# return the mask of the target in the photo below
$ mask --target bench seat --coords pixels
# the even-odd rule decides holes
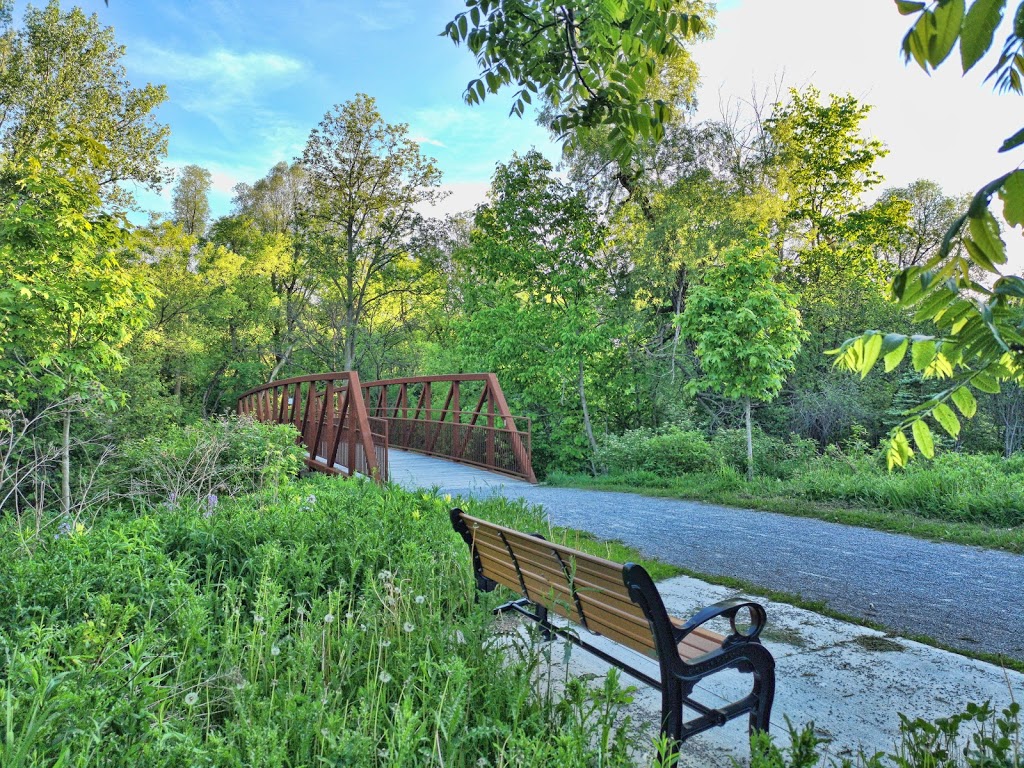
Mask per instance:
[[[457,508],[450,511],[452,524],[470,549],[477,589],[490,592],[501,585],[519,596],[498,608],[496,612],[514,611],[538,623],[547,639],[558,634],[662,693],[662,732],[677,742],[748,713],[750,729],[767,730],[774,693],[774,660],[758,639],[767,617],[762,605],[742,600],[728,600],[706,607],[687,620],[669,616],[653,581],[642,566],[631,563],[621,564],[546,540],[540,534],[528,534],[474,517]],[[752,675],[751,693],[722,707],[710,707],[691,698],[696,683],[728,668]],[[657,661],[661,672],[657,679],[639,669],[625,657],[613,655],[587,641],[587,633],[597,634]],[[715,618],[728,620],[732,632],[725,636],[702,625]],[[585,631],[557,626],[548,619],[552,612]],[[697,713],[695,717],[684,719],[683,705]]]

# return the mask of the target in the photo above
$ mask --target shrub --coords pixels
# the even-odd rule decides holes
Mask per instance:
[[[683,473],[710,471],[718,466],[711,447],[701,431],[671,426],[659,432],[644,428],[628,431],[620,436],[609,436],[604,439],[596,457],[599,464],[606,468],[609,473],[616,474],[638,471],[648,472],[663,478],[673,477]]]
[[[297,442],[297,433],[292,425],[263,424],[248,417],[227,416],[198,422],[184,427],[172,426],[164,434],[128,442],[123,446],[112,482],[129,488],[132,498],[155,504],[165,502],[173,506],[189,500],[202,504],[222,495],[235,496],[265,488],[276,488],[285,480],[296,475],[302,465],[303,449]]]
[[[766,434],[756,426],[752,433],[755,469],[755,473],[786,480],[811,465],[818,457],[817,444],[812,440],[791,435],[789,441]],[[712,437],[710,443],[712,449],[725,465],[739,472],[746,472],[746,432],[741,429],[724,429],[716,432]]]

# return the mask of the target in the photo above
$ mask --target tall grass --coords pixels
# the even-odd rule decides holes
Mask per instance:
[[[111,511],[78,528],[35,535],[9,521],[0,523],[0,766],[382,766],[627,765],[626,733],[618,711],[626,699],[616,686],[595,691],[570,687],[564,697],[536,687],[541,653],[521,636],[498,637],[489,610],[495,597],[475,594],[465,544],[451,531],[445,500],[362,484],[315,478],[274,491],[277,501],[255,497],[137,512]],[[544,524],[527,509],[499,500],[469,507],[475,513],[529,530]]]

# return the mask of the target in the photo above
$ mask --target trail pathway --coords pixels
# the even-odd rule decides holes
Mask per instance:
[[[805,518],[678,500],[646,497],[634,494],[537,486],[473,468],[392,449],[389,457],[393,481],[409,489],[437,487],[444,494],[480,497],[498,494],[543,506],[552,524],[586,530],[604,539],[618,539],[635,547],[646,555],[705,574],[735,577],[759,586],[827,603],[833,610],[879,623],[894,633],[929,636],[952,648],[1005,655],[1024,662],[1024,613],[1021,609],[1021,595],[1024,590],[1024,556],[972,547],[931,542],[900,535]]]

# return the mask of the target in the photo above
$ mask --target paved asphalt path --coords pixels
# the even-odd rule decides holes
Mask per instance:
[[[498,494],[543,506],[552,524],[586,530],[601,538],[625,541],[646,555],[705,574],[731,576],[770,589],[824,602],[836,611],[877,622],[895,633],[927,635],[952,648],[1005,655],[1024,662],[1024,556],[967,546],[931,542],[900,535],[786,515],[624,493],[535,486],[445,462],[392,451],[392,479],[408,487],[438,487],[443,494],[482,497]]]

